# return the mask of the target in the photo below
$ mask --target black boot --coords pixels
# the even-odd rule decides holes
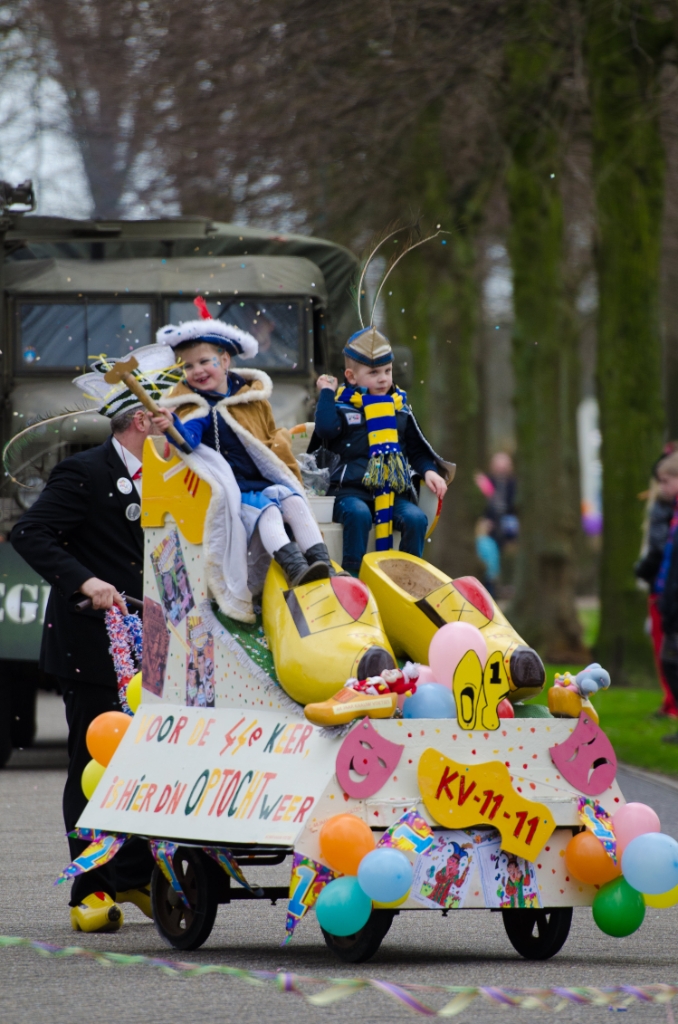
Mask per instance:
[[[302,553],[296,542],[290,542],[276,551],[273,556],[286,574],[291,589],[306,583],[329,578],[328,566],[322,561],[316,561],[310,564]]]
[[[329,576],[334,577],[338,575],[351,575],[341,570],[338,572],[333,566],[331,560],[326,544],[323,541],[308,548],[304,554],[309,565],[319,562],[325,563],[329,570]]]

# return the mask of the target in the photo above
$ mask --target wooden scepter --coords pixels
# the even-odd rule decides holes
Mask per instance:
[[[123,382],[151,414],[156,415],[162,411],[132,372],[138,368],[136,357],[132,356],[125,361],[119,361],[104,375],[104,379],[111,384]],[[178,448],[186,454],[191,454],[193,450],[172,423],[165,433],[172,438]]]

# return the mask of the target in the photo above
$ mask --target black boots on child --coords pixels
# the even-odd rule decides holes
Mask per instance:
[[[297,542],[290,542],[279,549],[274,554],[274,558],[286,574],[290,588],[328,578],[330,574],[326,561],[317,560],[311,561],[310,556],[312,552],[324,545],[315,545],[313,549],[308,549],[306,556],[301,552]]]
[[[309,547],[303,555],[296,542],[291,542],[278,550],[274,555],[275,560],[280,564],[288,578],[290,587],[295,587],[302,584],[339,575],[349,575],[342,572],[338,573],[332,565],[327,546],[321,542]]]

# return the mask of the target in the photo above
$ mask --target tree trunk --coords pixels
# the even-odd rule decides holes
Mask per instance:
[[[414,411],[441,456],[457,464],[456,476],[445,499],[439,525],[424,555],[452,576],[482,575],[482,566],[475,552],[474,528],[484,502],[472,479],[480,464],[481,421],[476,346],[480,303],[474,243],[491,173],[486,171],[458,200],[454,195],[440,140],[440,110],[436,105],[422,118],[416,139],[407,140],[409,157],[402,177],[410,191],[403,196],[403,208],[418,209],[422,215],[422,229],[429,235],[440,225],[446,232],[404,257],[385,290],[394,292],[387,300],[389,331],[394,324],[394,340],[413,348],[415,385],[410,389]]]
[[[550,661],[576,663],[585,660],[581,627],[575,609],[576,543],[579,526],[579,499],[576,415],[579,387],[576,329],[565,299],[563,276],[564,247],[562,203],[558,178],[560,156],[558,127],[554,117],[554,96],[559,74],[560,59],[551,2],[538,0],[530,5],[514,4],[512,25],[515,35],[506,50],[507,107],[505,120],[509,153],[506,181],[511,218],[509,249],[513,272],[514,310],[513,360],[515,369],[518,500],[521,532],[516,571],[516,595],[510,615],[520,633]]]
[[[650,643],[644,634],[645,598],[636,586],[632,567],[638,553],[643,507],[637,495],[646,488],[650,467],[660,452],[664,421],[661,399],[661,349],[659,325],[659,271],[664,172],[664,157],[658,121],[658,63],[668,26],[653,24],[649,3],[620,0],[613,6],[605,0],[587,0],[585,46],[593,122],[593,167],[598,237],[596,257],[599,291],[598,328],[598,385],[602,439],[604,530],[601,569],[601,621],[595,652],[618,683],[640,682],[653,675]]]

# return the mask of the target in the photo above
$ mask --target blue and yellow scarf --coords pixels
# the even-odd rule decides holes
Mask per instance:
[[[352,405],[364,413],[366,421],[370,451],[370,458],[362,483],[373,493],[375,504],[374,515],[377,551],[392,549],[393,524],[392,519],[395,494],[405,493],[411,486],[410,468],[399,444],[396,415],[407,403],[407,394],[396,386],[391,394],[381,396],[368,394],[347,386],[339,386],[335,401]]]

